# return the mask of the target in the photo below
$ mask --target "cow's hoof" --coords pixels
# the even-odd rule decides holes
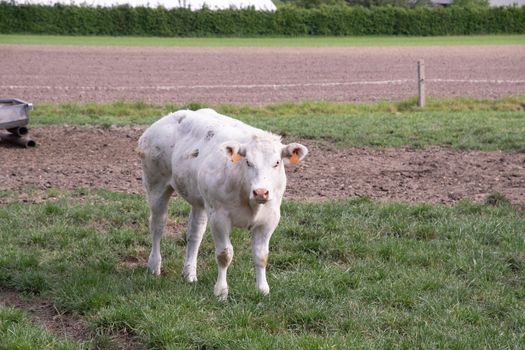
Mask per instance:
[[[156,276],[160,276],[161,272],[160,266],[155,268],[150,266],[148,266],[148,269],[152,274]]]
[[[196,272],[194,267],[188,266],[186,267],[184,267],[183,275],[185,279],[188,283],[195,283],[198,281]]]
[[[198,280],[196,275],[186,275],[188,276],[184,276],[186,281],[189,283],[196,283]]]
[[[154,259],[150,257],[150,258],[148,261],[148,268],[149,270],[153,275],[160,276],[161,272],[161,260],[159,259]]]
[[[214,292],[215,296],[219,299],[218,300],[222,302],[227,301],[228,293],[228,287],[226,286],[221,286],[215,285]]]
[[[148,267],[149,272],[155,276],[160,276],[161,272],[160,273],[160,268],[158,269],[153,269],[150,267]]]
[[[268,295],[270,291],[270,288],[268,284],[266,284],[264,285],[258,286],[257,288],[260,293],[264,295]]]

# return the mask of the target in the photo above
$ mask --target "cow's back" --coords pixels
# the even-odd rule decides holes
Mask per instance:
[[[180,136],[185,137],[188,142],[196,145],[200,145],[204,147],[209,146],[213,147],[218,146],[223,142],[233,140],[237,141],[241,143],[248,142],[254,136],[268,134],[267,132],[250,126],[240,121],[218,113],[211,109],[203,109],[196,111],[180,111],[175,113],[176,119],[180,121],[180,126],[178,129]]]
[[[227,140],[235,140],[242,143],[254,135],[265,133],[263,130],[257,129],[227,116],[221,115],[210,109],[202,109],[197,111],[183,110],[172,113],[160,119],[151,125],[144,133],[139,140],[139,152],[144,156],[150,158],[157,159],[168,156],[171,160],[173,153],[182,153],[188,149],[198,147],[212,148]]]
[[[150,173],[150,178],[158,182],[169,184],[183,197],[192,204],[202,204],[202,196],[199,192],[197,178],[201,167],[217,166],[217,163],[226,162],[226,156],[219,146],[226,141],[234,140],[240,143],[246,143],[255,136],[270,135],[266,132],[250,126],[232,118],[217,113],[209,108],[196,111],[182,110],[163,117],[149,127],[139,139],[139,150],[143,155],[144,171]]]

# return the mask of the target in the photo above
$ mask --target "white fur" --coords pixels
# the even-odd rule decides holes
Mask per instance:
[[[151,272],[158,275],[161,269],[160,239],[167,219],[167,205],[173,190],[192,205],[188,228],[186,257],[183,272],[187,282],[197,282],[197,254],[207,223],[211,226],[218,265],[218,276],[214,291],[220,299],[226,299],[228,294],[227,269],[233,257],[233,249],[229,237],[232,227],[250,229],[252,236],[252,253],[256,270],[256,283],[258,290],[264,294],[270,293],[266,277],[266,265],[270,237],[280,221],[280,207],[286,184],[284,164],[288,162],[294,151],[302,160],[308,152],[306,148],[298,143],[283,146],[279,136],[252,127],[234,119],[217,113],[210,108],[196,111],[183,110],[167,115],[150,126],[140,138],[138,151],[143,156],[144,182],[151,213],[149,223],[153,243],[148,265]],[[264,189],[268,191],[267,202],[261,204],[261,199],[256,197],[255,189]],[[239,161],[234,162],[231,156],[236,153],[242,155]]]

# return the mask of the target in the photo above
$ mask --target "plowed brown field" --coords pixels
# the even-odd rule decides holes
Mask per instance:
[[[43,102],[136,100],[158,103],[170,102],[177,103],[200,102],[212,104],[228,103],[259,104],[287,101],[313,100],[349,101],[399,100],[416,94],[416,63],[418,59],[425,59],[427,74],[427,91],[430,96],[448,97],[467,96],[488,98],[525,94],[525,46],[479,46],[376,48],[291,49],[241,48],[212,49],[24,46],[4,45],[0,47],[0,97],[17,97],[36,103]],[[396,200],[412,202],[453,202],[465,197],[481,202],[490,193],[501,192],[516,203],[525,203],[525,155],[496,152],[463,152],[440,148],[422,150],[400,149],[394,150],[338,149],[329,143],[303,140],[312,152],[303,165],[288,170],[289,180],[288,198],[315,200],[363,195],[382,200]],[[91,187],[134,192],[141,191],[141,173],[139,161],[133,151],[142,128],[116,128],[70,127],[56,126],[35,129],[30,132],[40,145],[35,149],[18,149],[2,144],[0,148],[0,190]]]

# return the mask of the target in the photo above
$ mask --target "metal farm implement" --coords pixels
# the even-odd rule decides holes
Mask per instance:
[[[30,103],[17,99],[0,99],[0,129],[6,129],[8,132],[0,132],[0,139],[2,142],[6,142],[26,148],[27,147],[36,147],[36,142],[28,137],[28,130],[27,126],[29,121],[28,113],[33,107],[32,103]]]

